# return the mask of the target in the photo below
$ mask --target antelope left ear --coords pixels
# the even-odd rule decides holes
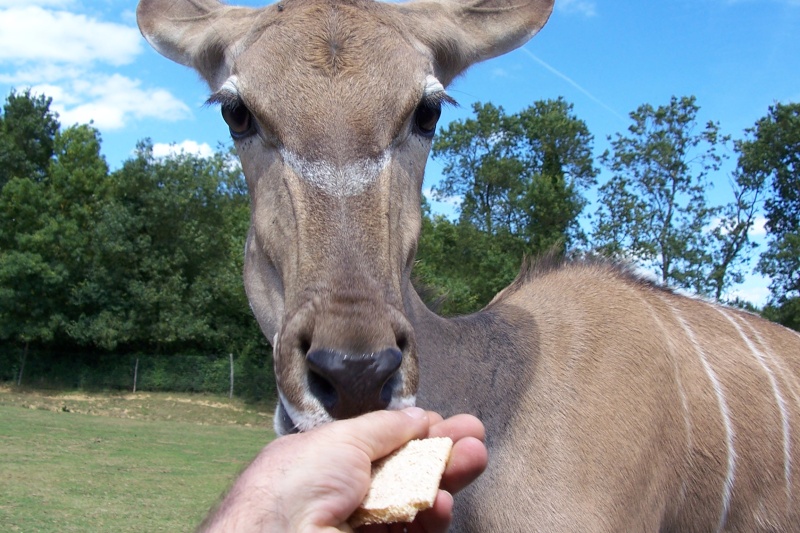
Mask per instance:
[[[199,72],[214,90],[218,89],[230,73],[231,49],[239,39],[243,37],[252,25],[256,10],[247,8],[229,7],[216,0],[141,0],[137,8],[137,21],[143,36],[159,53],[176,62],[193,68]]]
[[[553,8],[554,0],[423,0],[397,6],[407,30],[428,46],[434,55],[439,79],[445,85],[472,64],[501,55],[523,45],[537,33],[548,20]]]

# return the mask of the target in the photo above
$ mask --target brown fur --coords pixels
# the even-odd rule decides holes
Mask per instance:
[[[740,311],[681,296],[639,279],[626,269],[597,260],[565,262],[554,255],[533,263],[481,313],[449,320],[433,314],[423,303],[409,282],[420,225],[420,188],[430,140],[413,129],[414,114],[431,75],[445,85],[471,64],[520,46],[547,21],[551,0],[468,0],[386,4],[362,0],[289,0],[258,10],[228,7],[211,0],[142,0],[137,11],[143,34],[165,56],[197,69],[215,92],[233,75],[238,96],[251,112],[258,132],[237,143],[252,202],[252,222],[245,255],[245,283],[252,309],[274,350],[280,396],[277,430],[307,429],[332,419],[311,385],[307,354],[317,348],[365,358],[388,348],[402,351],[402,364],[393,379],[391,408],[413,401],[447,415],[469,411],[485,422],[490,469],[456,501],[454,531],[797,531],[800,525],[800,335]],[[344,178],[353,191],[331,186]]]
[[[604,263],[577,263],[543,266],[479,314],[449,322],[431,316],[419,305],[413,319],[420,347],[420,401],[447,414],[470,411],[484,419],[492,452],[489,472],[459,501],[455,530],[482,531],[714,531],[721,524],[726,531],[794,531],[799,519],[800,472],[791,471],[787,485],[781,412],[775,394],[782,394],[788,424],[791,466],[800,464],[797,431],[800,423],[800,336],[745,312],[679,296]],[[733,431],[734,471],[727,513],[722,511],[728,460],[725,426],[717,395],[697,349],[701,349],[718,380]],[[729,319],[734,321],[763,356],[766,369]],[[778,389],[773,389],[769,374],[773,375]],[[447,387],[441,385],[442,375],[447,375]],[[500,397],[502,409],[494,407]]]

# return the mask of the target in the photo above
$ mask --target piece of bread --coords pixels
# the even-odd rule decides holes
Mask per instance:
[[[363,502],[348,521],[352,528],[370,524],[401,522],[412,522],[418,511],[432,507],[438,492],[439,484],[448,460],[453,444],[451,439],[445,437],[411,441],[385,458],[373,463],[371,486]]]

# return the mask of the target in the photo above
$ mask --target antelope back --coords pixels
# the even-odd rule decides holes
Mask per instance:
[[[455,531],[797,531],[800,526],[800,334],[743,311],[675,294],[604,263],[576,263],[563,265],[539,265],[524,274],[478,315],[431,326],[438,334],[419,333],[422,361],[420,401],[446,413],[473,412],[485,422],[491,459],[489,469],[459,502]]]

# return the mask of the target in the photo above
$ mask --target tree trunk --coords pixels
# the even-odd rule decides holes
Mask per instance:
[[[133,391],[131,392],[135,393],[137,388],[138,371],[139,359],[137,356],[135,363],[134,374],[133,387]]]

